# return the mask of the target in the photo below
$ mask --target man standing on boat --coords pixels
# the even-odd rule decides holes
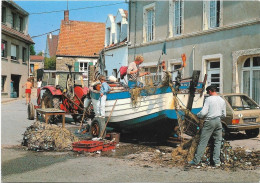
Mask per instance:
[[[214,143],[214,147],[213,158],[214,166],[219,167],[220,165],[220,153],[222,137],[222,129],[221,118],[224,118],[226,115],[226,105],[224,100],[217,94],[215,86],[211,85],[206,88],[207,94],[211,95],[205,100],[205,101],[204,105],[202,109],[197,115],[199,118],[204,118],[205,120],[204,125],[201,132],[200,139],[196,152],[196,153],[193,160],[189,162],[189,164],[194,165],[198,165],[200,162],[205,150],[211,135],[213,135]]]
[[[139,73],[139,66],[144,60],[143,56],[139,56],[141,55],[135,57],[135,61],[130,63],[127,70],[128,78],[128,84],[129,88],[139,87],[143,87],[143,83],[142,83],[138,81],[137,81],[139,77],[143,77],[142,76],[150,74],[151,73],[147,72]]]

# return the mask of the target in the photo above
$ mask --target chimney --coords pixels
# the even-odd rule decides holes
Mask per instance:
[[[64,13],[64,20],[65,22],[69,22],[69,10],[65,10]]]
[[[52,33],[49,34],[49,39],[52,39]]]
[[[42,55],[44,58],[44,50],[42,50]]]

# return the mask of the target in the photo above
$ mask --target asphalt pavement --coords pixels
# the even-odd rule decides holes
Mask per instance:
[[[1,176],[2,182],[217,182],[259,182],[259,170],[239,170],[234,172],[230,172],[222,170],[210,170],[204,171],[195,169],[188,171],[183,170],[182,167],[171,167],[173,168],[158,166],[151,167],[136,165],[133,160],[109,157],[104,157],[94,153],[86,157],[76,153],[70,152],[39,152],[27,151],[20,147],[24,133],[27,127],[31,125],[36,120],[27,120],[27,106],[25,103],[25,98],[2,102],[1,111],[1,170]],[[245,146],[248,148],[254,148],[259,149],[259,135],[258,138],[250,139],[241,138],[239,143],[235,140],[230,143],[238,143],[237,146]],[[31,101],[36,105],[36,98]],[[251,146],[247,146],[249,143]]]
[[[10,146],[15,145],[20,145],[22,140],[23,134],[28,126],[33,122],[32,120],[28,120],[27,117],[27,109],[26,100],[27,99],[24,98],[20,99],[5,99],[1,101],[2,105],[1,106],[1,136],[1,141],[2,147]],[[36,103],[36,99],[31,99],[34,104]]]

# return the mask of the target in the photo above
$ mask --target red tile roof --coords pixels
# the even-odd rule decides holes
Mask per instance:
[[[58,45],[58,40],[59,36],[57,35],[52,35],[52,36],[51,40],[48,34],[47,39],[49,49],[49,53],[50,57],[56,56],[56,53]]]
[[[105,48],[104,47],[105,33],[105,24],[103,23],[86,22],[78,21],[72,21],[66,22],[62,20],[59,37],[58,46],[56,54],[58,56],[87,56],[91,57],[96,56],[94,57],[98,56],[93,54],[95,53],[99,53],[101,49]]]
[[[27,35],[25,35],[25,34],[14,29],[8,27],[4,24],[2,24],[2,32],[9,34],[12,36],[18,37],[18,38],[22,39],[22,40],[27,42],[31,44],[35,44],[34,43],[32,39],[29,34]]]
[[[33,61],[40,61],[44,60],[44,57],[43,56],[35,55],[30,55],[30,60]]]

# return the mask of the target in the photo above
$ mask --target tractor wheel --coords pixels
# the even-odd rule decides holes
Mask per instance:
[[[34,106],[31,102],[28,106],[27,110],[28,114],[28,119],[30,120],[34,120],[35,115],[35,111]]]
[[[59,106],[60,102],[60,97],[52,95],[50,91],[45,91],[42,97],[41,106],[42,109],[49,108],[61,109],[60,108]],[[49,118],[49,123],[56,123],[57,121],[61,121],[61,115],[54,115]],[[45,115],[43,115],[43,118],[45,118]]]
[[[101,137],[101,134],[103,139],[106,135],[105,124],[105,119],[103,118],[94,118],[91,124],[91,129],[90,129],[92,137]],[[104,131],[103,136],[101,133]]]
[[[254,138],[258,136],[259,134],[259,128],[255,128],[257,129],[245,130],[246,134],[249,138]]]
[[[57,96],[53,96],[50,91],[45,91],[42,97],[41,106],[41,108],[53,108],[58,109],[60,108],[59,105],[60,98]]]

